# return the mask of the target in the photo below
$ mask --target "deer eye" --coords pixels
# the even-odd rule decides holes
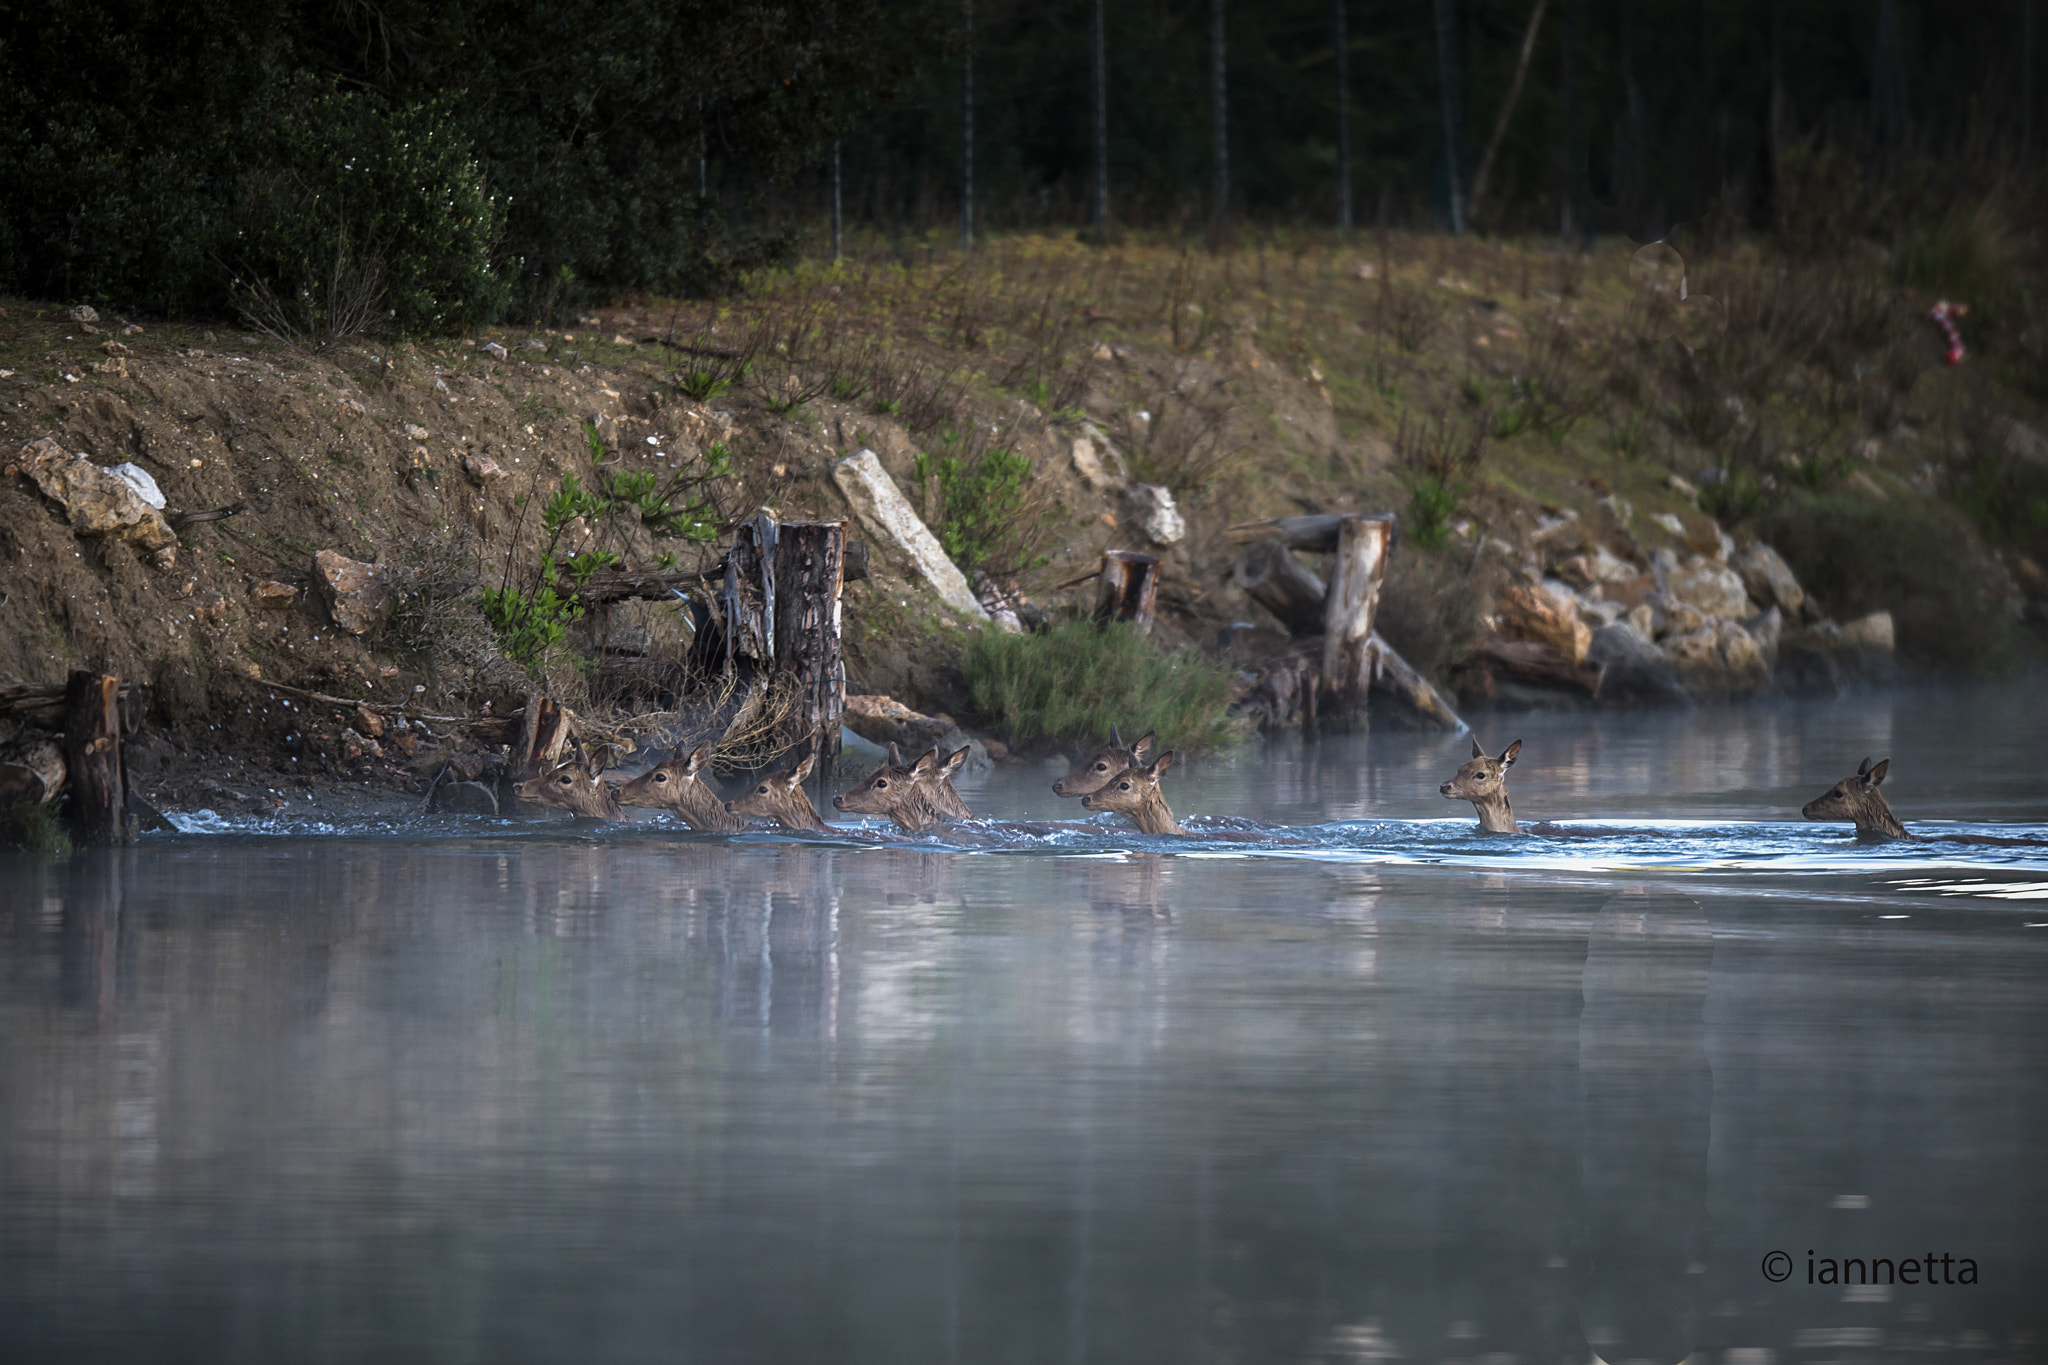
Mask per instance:
[[[669,780],[667,774],[663,773],[657,773],[654,780],[658,783],[665,783]]]
[[[889,785],[887,779],[877,779],[874,785],[876,790],[886,789]]]
[[[1098,762],[1095,766],[1095,770],[1099,772],[1106,771],[1108,770],[1108,765],[1103,762]]]
[[[1130,782],[1124,782],[1119,784],[1119,790],[1126,791],[1131,789]]]

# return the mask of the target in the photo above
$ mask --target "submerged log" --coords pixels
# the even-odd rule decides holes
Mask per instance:
[[[1159,561],[1158,557],[1127,551],[1108,551],[1102,555],[1100,570],[1101,585],[1096,612],[1098,619],[1127,621],[1141,632],[1149,632],[1153,623],[1157,598]]]
[[[65,783],[66,766],[62,747],[54,736],[42,735],[22,735],[0,750],[0,807],[45,804],[55,798]]]
[[[1231,570],[1231,582],[1271,612],[1292,636],[1320,634],[1324,630],[1327,587],[1322,578],[1291,553],[1282,539],[1270,538],[1255,542],[1242,553]]]
[[[71,791],[65,818],[76,841],[88,844],[112,844],[124,842],[128,833],[125,815],[118,678],[81,670],[72,672],[67,687],[64,756]]]
[[[1392,515],[1347,514],[1339,522],[1335,569],[1326,598],[1321,717],[1340,726],[1362,726],[1374,670],[1373,625],[1394,525]]]
[[[1370,640],[1374,658],[1371,692],[1375,698],[1390,698],[1407,708],[1424,721],[1455,732],[1469,729],[1449,702],[1428,680],[1375,632]]]
[[[841,646],[841,603],[846,547],[845,522],[788,522],[779,527],[774,558],[771,649],[777,672],[795,687],[794,704],[779,738],[791,747],[815,735],[816,772],[820,782],[831,782],[839,751],[844,692]]]

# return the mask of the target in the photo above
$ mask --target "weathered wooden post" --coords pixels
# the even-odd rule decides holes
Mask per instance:
[[[1394,526],[1392,514],[1346,514],[1340,519],[1335,550],[1336,561],[1326,600],[1320,722],[1338,728],[1364,728],[1367,698],[1374,676],[1373,623]]]
[[[1285,541],[1276,537],[1253,542],[1239,557],[1232,569],[1232,583],[1274,614],[1292,636],[1312,635],[1323,631],[1328,590],[1323,580],[1290,551]]]
[[[1157,557],[1126,551],[1108,551],[1103,554],[1099,571],[1101,586],[1096,614],[1099,619],[1127,621],[1142,633],[1149,633],[1153,623],[1157,594],[1159,561]]]
[[[845,522],[785,522],[776,535],[770,584],[769,641],[781,685],[796,689],[785,733],[792,743],[815,735],[816,777],[822,789],[832,785],[840,746],[841,718],[844,707],[844,681],[841,651],[841,603],[846,551]]]
[[[65,766],[68,772],[70,799],[65,816],[74,838],[86,844],[116,844],[127,838],[118,677],[78,669],[70,674],[65,699]]]
[[[499,781],[498,802],[500,811],[507,812],[522,808],[530,812],[539,808],[539,803],[523,801],[517,794],[518,783],[546,775],[558,765],[571,736],[574,713],[551,698],[537,692],[527,694],[519,740]]]

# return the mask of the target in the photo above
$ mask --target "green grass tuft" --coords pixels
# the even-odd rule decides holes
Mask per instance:
[[[1194,750],[1230,744],[1241,737],[1241,725],[1226,714],[1236,688],[1233,673],[1192,653],[1167,651],[1153,638],[1122,624],[1076,620],[1037,634],[1009,635],[993,630],[981,632],[968,649],[962,665],[972,700],[993,727],[1019,745],[1045,740],[1094,742],[1106,736],[1113,723],[1129,738],[1156,729],[1162,747]]]
[[[69,856],[73,851],[73,845],[61,822],[53,804],[31,805],[24,804],[0,812],[0,847],[43,853],[56,856]]]

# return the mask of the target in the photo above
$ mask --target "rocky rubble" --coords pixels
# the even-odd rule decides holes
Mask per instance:
[[[1841,624],[1827,618],[1779,554],[1761,541],[1738,545],[1716,525],[1712,552],[1639,551],[1618,517],[1605,535],[1589,528],[1571,545],[1576,521],[1544,522],[1516,567],[1518,581],[1502,592],[1478,647],[1453,669],[1453,681],[1464,705],[1547,706],[1590,701],[1605,708],[1743,698],[1772,690],[1800,694],[1830,693],[1859,678],[1884,678],[1891,674],[1895,644],[1892,618],[1884,611]]]

